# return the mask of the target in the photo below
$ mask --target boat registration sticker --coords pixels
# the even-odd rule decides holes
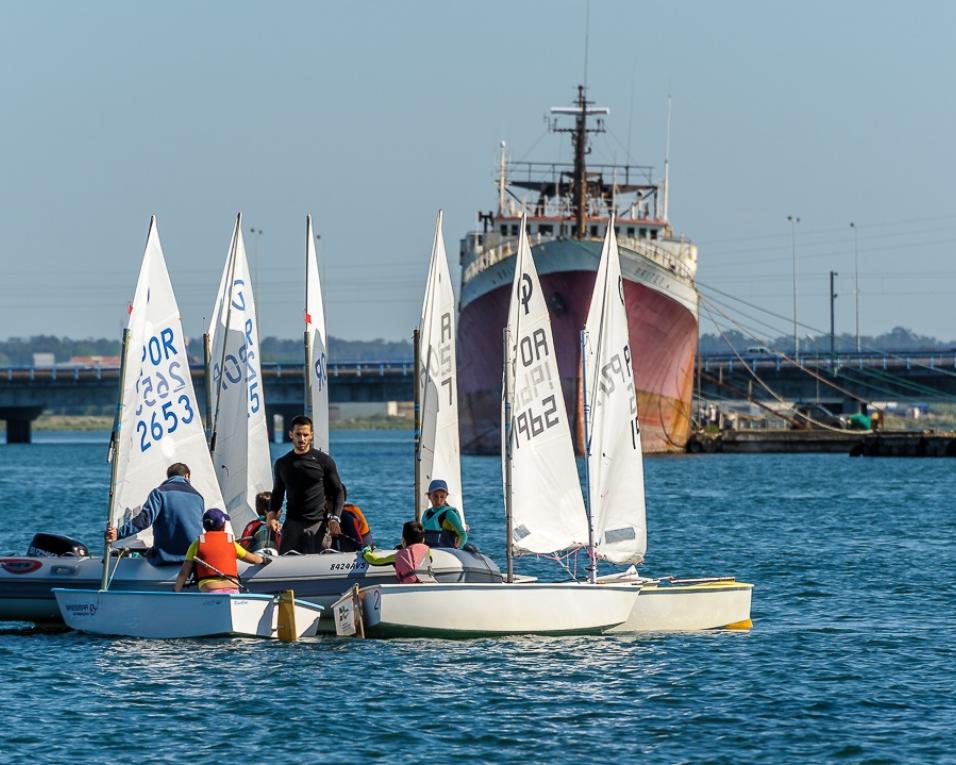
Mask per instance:
[[[40,560],[32,559],[2,558],[0,561],[0,568],[11,574],[26,574],[34,572],[41,568],[43,564]]]

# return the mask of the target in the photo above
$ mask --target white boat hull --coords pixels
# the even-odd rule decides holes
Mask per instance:
[[[456,638],[526,634],[554,635],[595,634],[627,621],[641,590],[629,585],[595,585],[580,583],[535,583],[388,584],[368,587],[361,589],[365,634],[370,637],[433,637]]]
[[[750,629],[752,625],[750,614],[753,585],[729,579],[717,580],[635,583],[642,591],[626,621],[607,630],[614,633],[693,631],[717,629]]]
[[[396,581],[393,566],[371,567],[358,553],[324,553],[313,555],[290,555],[278,557],[269,566],[251,566],[240,561],[238,567],[240,578],[250,592],[270,595],[292,588],[299,598],[327,608],[355,584],[362,586]],[[102,576],[102,557],[30,557],[0,558],[0,620],[57,623],[62,621],[52,588],[99,589]],[[433,550],[433,572],[440,581],[454,582],[465,581],[490,582],[501,581],[500,570],[489,557],[443,548]],[[179,566],[155,567],[143,558],[124,558],[117,564],[109,586],[110,591],[142,591],[171,592]],[[330,619],[323,619],[323,629],[332,632],[334,628]]]
[[[55,588],[54,593],[64,622],[73,629],[91,634],[163,639],[238,636],[277,638],[279,615],[278,597],[265,595],[82,590]],[[316,635],[323,608],[297,599],[294,603],[296,637]]]

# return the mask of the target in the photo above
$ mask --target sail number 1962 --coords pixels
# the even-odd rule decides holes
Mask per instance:
[[[552,376],[549,343],[544,329],[538,328],[529,335],[521,337],[517,345],[518,373],[516,379],[514,427],[517,433],[515,445],[520,448],[522,436],[527,442],[560,422],[555,383]]]

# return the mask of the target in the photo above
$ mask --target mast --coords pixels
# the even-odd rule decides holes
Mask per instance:
[[[507,161],[506,142],[501,140],[500,144],[498,176],[498,215],[504,215],[506,192],[506,169]]]
[[[127,365],[127,352],[130,333],[129,328],[123,329],[120,374],[120,389],[108,451],[108,460],[111,464],[111,473],[107,512],[107,527],[112,526],[112,511],[119,463],[118,454],[120,443],[125,386],[125,376]],[[109,566],[111,542],[104,542],[103,570],[100,590],[107,590],[109,582]]]
[[[664,171],[662,201],[660,213],[660,217],[666,222],[668,221],[669,209],[669,158],[671,127],[671,96],[668,92],[667,107],[667,126],[664,165]]]
[[[513,543],[512,476],[512,388],[510,356],[510,333],[507,325],[503,330],[503,345],[504,373],[503,377],[504,393],[503,422],[505,437],[504,494],[506,521],[506,582],[513,583]]]
[[[205,332],[203,335],[204,373],[205,402],[205,419],[207,435],[207,442],[211,452],[212,446],[212,394],[213,388],[211,362],[211,339],[209,333]]]
[[[314,415],[311,396],[311,375],[312,363],[310,343],[310,331],[311,317],[309,313],[309,251],[311,232],[311,216],[307,215],[306,243],[305,252],[305,308],[304,312],[305,326],[303,335],[304,343],[304,413],[314,420]]]
[[[588,133],[606,132],[603,119],[597,119],[595,127],[589,128],[587,124],[588,115],[606,115],[610,110],[604,107],[595,107],[586,98],[586,85],[579,85],[577,103],[571,107],[554,107],[550,110],[552,115],[574,115],[574,127],[559,128],[555,118],[551,125],[552,132],[564,132],[571,133],[574,152],[573,186],[574,190],[573,208],[575,220],[575,237],[581,239],[585,238],[588,206],[588,186],[586,156],[589,152],[587,141]]]
[[[421,407],[420,330],[416,328],[413,332],[414,402],[414,474],[414,510],[416,520],[421,520],[421,472],[420,468],[421,458]]]
[[[597,577],[597,566],[592,505],[590,474],[591,441],[590,428],[590,408],[587,385],[587,357],[586,353],[587,339],[587,329],[581,329],[580,337],[581,373],[583,403],[585,459],[585,503],[588,525],[588,554],[589,562],[588,569],[590,582],[596,585]]]

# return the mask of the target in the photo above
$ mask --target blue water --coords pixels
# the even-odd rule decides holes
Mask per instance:
[[[707,455],[649,459],[646,465],[649,537],[647,575],[733,574],[754,584],[753,632],[554,639],[360,642],[324,638],[290,645],[251,640],[164,642],[112,640],[9,629],[0,634],[0,762],[70,763],[263,761],[271,763],[354,762],[386,758],[396,762],[779,763],[956,763],[956,585],[955,463],[951,460],[853,459],[837,455]],[[104,521],[108,473],[104,434],[38,434],[35,445],[0,446],[0,554],[22,553],[36,529],[73,534],[97,548]],[[396,540],[411,497],[409,435],[400,432],[334,433],[333,450],[352,498],[366,510],[381,542]],[[476,543],[503,563],[499,462],[493,458],[466,458],[463,465],[469,523]],[[521,560],[520,571],[558,575],[551,563]]]

